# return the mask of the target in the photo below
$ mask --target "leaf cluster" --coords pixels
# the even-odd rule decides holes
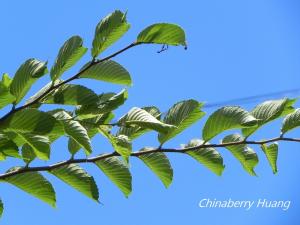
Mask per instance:
[[[132,190],[132,178],[129,167],[130,157],[136,157],[154,172],[166,188],[171,184],[173,177],[173,170],[166,152],[178,152],[190,156],[217,175],[221,175],[225,167],[222,156],[215,147],[226,147],[250,175],[256,175],[254,169],[258,162],[258,155],[247,143],[247,138],[264,125],[280,117],[284,117],[281,133],[281,138],[287,132],[300,126],[300,110],[293,107],[295,100],[285,99],[268,101],[258,105],[251,112],[237,106],[227,106],[219,109],[209,116],[202,130],[202,138],[193,139],[179,149],[164,149],[163,145],[203,118],[205,114],[202,110],[203,104],[193,99],[177,102],[164,114],[155,106],[134,107],[120,118],[114,120],[114,111],[125,103],[128,97],[128,90],[122,87],[119,93],[97,93],[85,86],[72,83],[75,79],[90,79],[115,85],[130,86],[133,82],[130,74],[121,64],[111,59],[119,54],[138,45],[147,44],[180,45],[186,47],[185,33],[180,26],[168,23],[158,23],[147,27],[138,34],[134,42],[114,54],[104,57],[103,53],[123,36],[129,29],[131,25],[127,22],[126,13],[117,10],[100,21],[96,27],[91,49],[91,59],[73,76],[63,81],[62,75],[81,60],[88,50],[80,36],[70,37],[61,47],[53,64],[48,70],[48,64],[37,59],[28,59],[21,65],[12,78],[7,74],[3,74],[0,83],[0,109],[11,106],[11,110],[0,119],[0,160],[4,161],[8,157],[19,158],[24,163],[10,169],[0,176],[1,181],[9,183],[53,206],[56,204],[55,189],[42,172],[46,172],[58,178],[83,194],[97,202],[99,201],[99,192],[95,179],[78,163],[92,162],[128,197]],[[48,161],[51,157],[51,144],[62,137],[67,137],[70,159],[58,164],[42,167],[30,167],[33,160]],[[98,155],[85,159],[76,159],[77,152],[83,151],[87,157],[94,153],[91,143],[97,133],[108,139],[114,149],[114,153]],[[142,135],[151,131],[156,132],[160,147],[145,147],[134,153],[132,147],[132,142]],[[259,142],[262,150],[270,164],[274,173],[277,172],[278,143]],[[32,85],[43,76],[48,76],[50,81],[35,94],[26,100],[25,99]],[[214,138],[225,131],[236,129],[240,131],[222,138],[220,146],[208,143]],[[40,109],[44,105],[56,105],[57,109],[49,111]],[[0,200],[0,215],[3,210],[3,204]]]

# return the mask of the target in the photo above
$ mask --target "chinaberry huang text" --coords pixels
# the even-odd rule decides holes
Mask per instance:
[[[282,211],[286,211],[290,208],[291,202],[292,201],[284,200],[270,200],[262,198],[255,200],[233,200],[230,198],[225,200],[221,200],[206,198],[204,198],[199,201],[199,207],[202,208],[242,208],[248,211],[254,208],[278,208],[284,210]]]

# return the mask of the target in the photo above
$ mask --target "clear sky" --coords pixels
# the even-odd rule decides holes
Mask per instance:
[[[90,46],[95,26],[102,17],[116,9],[128,10],[128,20],[133,25],[127,36],[106,52],[108,54],[130,43],[144,27],[156,22],[170,22],[180,24],[186,31],[189,47],[187,51],[173,47],[161,54],[155,53],[161,46],[140,46],[125,53],[115,59],[130,70],[134,84],[129,90],[129,100],[116,114],[120,116],[134,106],[157,105],[163,111],[179,100],[192,98],[209,103],[299,87],[300,59],[299,1],[257,0],[209,0],[163,1],[155,0],[148,2],[139,1],[65,0],[38,1],[34,0],[21,1],[11,0],[2,0],[0,4],[1,51],[0,72],[7,72],[12,75],[21,63],[32,57],[48,61],[51,66],[61,44],[72,35],[78,34],[84,38],[86,46]],[[260,162],[256,169],[258,177],[252,177],[245,173],[239,163],[224,149],[220,149],[225,161],[226,168],[222,177],[218,177],[189,157],[170,155],[174,171],[174,181],[169,189],[165,189],[158,179],[139,161],[132,159],[131,168],[133,176],[133,192],[127,200],[121,193],[99,170],[92,166],[84,167],[95,176],[100,190],[101,204],[97,204],[51,176],[46,175],[56,188],[57,196],[57,209],[53,209],[40,201],[13,187],[6,184],[0,185],[0,195],[5,204],[5,214],[0,224],[11,225],[23,224],[40,225],[60,224],[151,225],[155,224],[192,225],[206,224],[215,225],[225,224],[238,225],[262,224],[267,225],[300,224],[299,169],[300,146],[293,143],[287,144],[281,143],[278,162],[279,173],[274,176],[259,148],[255,148],[259,154]],[[262,198],[273,200],[292,200],[291,207],[286,211],[279,209],[253,209],[249,211],[242,209],[199,209],[198,202],[204,198],[247,200],[256,200]],[[165,146],[176,147],[192,138],[201,136],[202,120]],[[67,143],[64,138],[53,145],[53,162],[67,158]],[[84,81],[84,83],[99,93],[106,91],[118,91],[124,87],[93,81]],[[280,121],[271,126],[267,126],[254,137],[261,138],[273,137],[279,134]],[[152,133],[141,138],[134,144],[136,151],[142,146],[158,146],[156,136]],[[95,154],[112,150],[109,144],[98,136],[94,143]],[[2,163],[1,172],[18,162],[11,159],[8,163]],[[45,77],[33,87],[31,94],[49,79]],[[76,71],[77,67],[65,74],[66,78]],[[243,107],[250,109],[255,105],[250,104]],[[213,142],[219,142],[221,136],[217,136]],[[300,135],[297,131],[290,134],[295,136]],[[45,165],[44,161],[35,164]]]

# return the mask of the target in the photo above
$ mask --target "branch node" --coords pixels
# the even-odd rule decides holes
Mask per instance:
[[[158,51],[157,52],[157,53],[161,53],[168,50],[169,46],[165,44],[163,44],[161,49]]]

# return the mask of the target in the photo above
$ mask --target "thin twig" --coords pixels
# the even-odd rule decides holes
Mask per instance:
[[[143,43],[134,42],[122,49],[102,59],[98,60],[92,60],[90,63],[90,64],[73,76],[62,82],[55,85],[53,85],[41,95],[33,101],[26,104],[22,106],[16,108],[12,108],[12,110],[10,111],[1,118],[0,117],[0,122],[4,120],[13,114],[19,111],[29,107],[37,103],[47,95],[51,92],[57,89],[63,85],[72,81],[79,78],[81,74],[82,74],[90,68],[95,65],[108,60],[120,54],[129,49]]]
[[[179,148],[163,148],[151,149],[146,151],[142,151],[132,152],[131,155],[133,157],[138,157],[146,154],[159,152],[166,153],[185,153],[189,151],[195,151],[200,149],[212,147],[216,148],[239,145],[244,144],[259,145],[276,142],[282,141],[289,142],[300,142],[300,139],[296,138],[278,137],[266,140],[258,141],[251,141],[245,140],[237,142],[232,142],[216,144],[204,144],[192,147],[183,148],[177,149]],[[50,171],[57,168],[68,165],[76,163],[78,164],[83,163],[93,163],[97,161],[103,160],[115,156],[121,156],[116,152],[112,152],[114,153],[102,154],[94,157],[78,159],[72,159],[56,163],[48,166],[32,167],[25,167],[19,170],[14,171],[6,173],[0,175],[0,180],[20,174],[24,173],[33,172]]]

